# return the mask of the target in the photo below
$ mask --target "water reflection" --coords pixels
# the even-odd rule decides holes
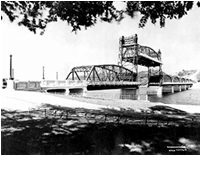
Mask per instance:
[[[87,96],[92,97],[98,98],[115,99],[123,99],[138,100],[139,95],[138,94],[138,89],[128,88],[124,89],[106,90],[97,90],[89,91],[87,92]]]
[[[167,104],[176,104],[195,105],[200,105],[200,89],[190,89],[188,90],[174,93],[164,94],[161,96],[155,96],[157,95],[151,96],[147,96],[148,98],[147,100],[151,102],[161,102]],[[146,96],[145,94],[140,94],[140,97],[136,89],[125,89],[123,90],[118,89],[114,90],[107,90],[89,91],[88,90],[87,95],[90,96],[98,98],[103,98],[122,99],[130,99],[135,100],[140,99],[145,100]]]
[[[200,105],[200,89],[190,89],[185,91],[168,94],[165,94],[161,96],[163,97],[153,96],[148,96],[148,100],[151,102],[161,102],[167,104],[177,104],[194,105]]]
[[[97,90],[87,91],[86,96],[89,97],[108,99],[122,99],[139,100],[137,99],[143,100],[147,100],[151,102],[161,102],[167,104],[176,104],[195,105],[200,105],[200,89],[190,89],[185,91],[172,93],[167,94],[163,94],[162,96],[153,95],[149,96],[146,95],[145,90],[143,93],[142,91],[146,89],[144,88],[145,89],[140,88],[140,96],[138,89],[127,88],[125,89],[115,89],[101,90]],[[49,92],[52,93],[61,95],[65,95],[65,92],[59,91],[61,92]],[[79,95],[84,95],[82,94],[78,94]],[[78,95],[76,94],[74,94],[74,95]]]

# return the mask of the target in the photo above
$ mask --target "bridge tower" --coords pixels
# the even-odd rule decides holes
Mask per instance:
[[[134,36],[126,37],[122,36],[119,40],[119,50],[118,65],[125,67],[136,73],[136,77],[135,81],[138,81],[138,65],[144,66],[148,68],[148,86],[153,83],[157,84],[157,85],[161,86],[162,82],[162,66],[161,55],[161,51],[156,52],[151,48],[146,46],[142,46],[138,44],[138,37],[136,33]]]
[[[139,80],[138,79],[138,37],[136,33],[134,36],[126,37],[122,36],[119,40],[119,50],[118,65],[125,67],[136,73],[136,77],[135,81]]]

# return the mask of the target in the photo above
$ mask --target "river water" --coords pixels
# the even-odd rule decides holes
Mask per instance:
[[[167,104],[175,104],[192,105],[200,105],[200,89],[190,89],[185,91],[179,92],[178,92],[171,94],[164,95],[161,97],[153,96],[149,96],[148,99],[150,102],[161,102]]]
[[[192,88],[190,89],[185,91],[172,93],[166,94],[161,97],[155,96],[157,95],[151,96],[147,96],[148,101],[153,102],[161,102],[165,104],[173,104],[192,105],[200,105],[200,88]],[[87,94],[88,96],[92,96],[98,98],[113,98],[117,99],[120,98],[124,98],[136,100],[137,98],[137,96],[134,90],[130,91],[130,89],[124,93],[124,91],[122,96],[122,91],[119,89],[115,89],[117,90],[104,90],[92,91],[88,91]]]

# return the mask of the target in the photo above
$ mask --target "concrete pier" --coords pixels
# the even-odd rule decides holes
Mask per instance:
[[[162,95],[162,88],[164,87],[158,86],[149,86],[147,92],[148,95],[156,95],[161,97]]]
[[[174,88],[174,92],[181,92],[181,85],[175,85]]]
[[[186,89],[186,85],[181,85],[181,91],[185,91]]]
[[[173,83],[167,83],[169,84],[164,84],[160,87],[161,86],[149,86],[148,89],[148,95],[153,95],[162,96],[162,94],[172,93],[184,91],[189,89],[189,87],[190,89],[192,85],[190,84],[180,84],[176,83],[172,84]]]
[[[126,99],[139,100],[140,96],[139,98],[140,91],[139,88],[122,88],[120,94],[120,98],[122,99]]]
[[[142,87],[142,85],[139,89],[139,95],[138,100],[148,101],[148,87]]]
[[[174,93],[174,86],[173,85],[169,85],[167,86],[163,86],[162,91],[164,93]]]

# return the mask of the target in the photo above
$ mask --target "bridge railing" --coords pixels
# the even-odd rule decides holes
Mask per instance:
[[[42,86],[40,87],[49,87],[60,86],[64,86],[62,87],[67,86],[85,86],[87,85],[87,81],[71,80],[43,80],[45,81],[41,81],[40,85]]]
[[[65,80],[43,80],[44,81],[41,81],[40,85],[42,86],[40,87],[45,87],[58,86],[65,86]]]
[[[87,81],[83,80],[66,80],[65,84],[68,86],[86,86],[87,85]]]
[[[40,83],[41,87],[47,87],[64,86],[80,86],[95,85],[95,86],[98,85],[100,86],[105,85],[117,86],[117,85],[121,86],[122,85],[138,85],[142,84],[139,82],[123,81],[94,81],[78,80],[66,80],[62,81],[54,80],[45,80]]]
[[[112,86],[117,85],[140,85],[141,83],[140,82],[136,82],[122,81],[89,81],[88,80],[87,85],[100,85],[98,86],[105,85],[114,85]]]
[[[32,88],[32,90],[36,89],[40,89],[40,82],[38,81],[17,81],[19,82],[14,82],[14,89],[17,90],[31,90]]]
[[[190,85],[194,83],[190,82],[164,82],[161,84],[166,85]]]

